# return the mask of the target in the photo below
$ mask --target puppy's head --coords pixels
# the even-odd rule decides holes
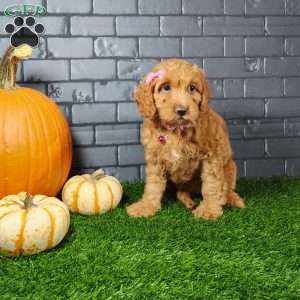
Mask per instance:
[[[205,112],[208,107],[208,102],[210,98],[210,93],[208,83],[203,71],[197,66],[183,60],[177,59],[170,59],[164,61],[153,68],[151,72],[146,75],[134,92],[134,97],[136,100],[140,111],[144,118],[153,119],[159,119],[163,125],[169,128],[179,125],[188,123],[195,124],[201,112]]]

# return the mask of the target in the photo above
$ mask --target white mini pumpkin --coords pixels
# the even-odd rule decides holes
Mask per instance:
[[[57,198],[40,195],[31,196],[27,193],[23,192],[16,195],[10,195],[5,197],[0,200],[0,252],[8,255],[15,256],[22,254],[31,255],[54,247],[62,241],[68,231],[70,223],[70,215],[68,209],[64,203]]]
[[[91,174],[78,175],[69,179],[64,186],[62,193],[62,198],[65,203],[73,213],[78,213],[86,215],[102,214],[116,207],[119,203],[122,197],[123,191],[121,184],[115,177],[106,175],[102,169],[100,169]]]

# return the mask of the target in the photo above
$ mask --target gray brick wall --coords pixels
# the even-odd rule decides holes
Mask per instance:
[[[32,60],[26,61],[18,71],[19,83],[45,92],[56,101],[70,122],[74,144],[73,173],[88,171],[101,167],[123,180],[136,180],[144,177],[144,166],[143,147],[139,144],[141,119],[136,105],[132,100],[132,91],[140,78],[162,59],[170,57],[182,57],[203,66],[208,75],[213,93],[212,105],[227,121],[240,176],[266,176],[279,175],[300,176],[300,0],[83,0],[34,0],[25,2],[32,4],[38,3],[46,6],[48,14],[38,19],[46,27],[40,45],[34,50]],[[0,4],[0,49],[2,53],[9,43],[9,37],[3,29],[13,18],[4,16],[3,11],[7,5],[15,4],[14,0],[2,0]]]

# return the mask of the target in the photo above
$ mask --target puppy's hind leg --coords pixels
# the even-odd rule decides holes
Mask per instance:
[[[189,209],[195,208],[196,204],[192,199],[189,193],[187,192],[181,191],[177,191],[177,199],[181,202]]]
[[[236,178],[237,170],[235,162],[232,159],[225,167],[224,169],[225,177],[227,181],[228,186],[227,203],[225,204],[231,205],[229,206],[240,208],[244,208],[245,206],[244,200],[235,192],[236,184]]]

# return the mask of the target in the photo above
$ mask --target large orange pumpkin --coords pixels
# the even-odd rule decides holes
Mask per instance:
[[[58,107],[52,100],[36,90],[16,86],[16,72],[18,62],[31,56],[32,50],[30,46],[24,44],[16,48],[9,47],[2,58],[0,65],[0,197],[24,191],[34,194],[43,194],[49,196],[55,196],[60,190],[67,178],[70,169],[72,156],[72,147],[70,131],[66,120],[63,114]]]

